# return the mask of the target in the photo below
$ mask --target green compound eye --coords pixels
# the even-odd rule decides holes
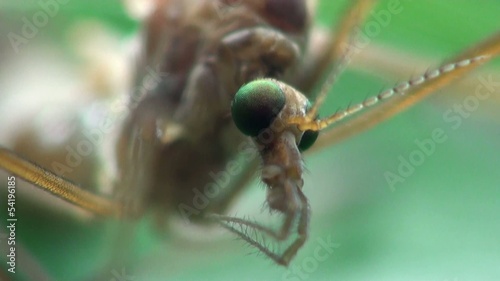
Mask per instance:
[[[304,132],[302,137],[298,146],[300,152],[301,151],[302,152],[306,150],[312,146],[315,142],[317,139],[319,135],[319,131],[316,131],[308,130]]]
[[[232,103],[231,109],[233,121],[237,127],[243,134],[256,137],[262,129],[268,128],[285,105],[286,99],[284,94],[280,87],[275,82],[268,80],[255,80],[241,87],[236,94]]]
[[[319,131],[316,131],[308,130],[304,132],[299,144],[298,147],[301,152],[305,151],[313,145],[317,139],[319,135]],[[308,100],[307,104],[307,108],[306,111],[309,111],[312,106],[310,102]]]

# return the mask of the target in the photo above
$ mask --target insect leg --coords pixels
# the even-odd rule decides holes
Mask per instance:
[[[57,197],[96,214],[107,216],[119,216],[123,213],[120,205],[110,200],[82,189],[73,183],[35,164],[30,162],[8,149],[0,147],[0,167],[8,172],[16,175],[35,186],[52,194]]]
[[[157,162],[157,156],[163,145],[158,132],[165,129],[163,112],[169,109],[158,95],[152,94],[144,97],[131,112],[124,124],[122,132],[117,145],[118,176],[115,185],[115,198],[123,207],[123,211],[130,220],[120,220],[111,230],[112,237],[111,250],[106,261],[96,275],[92,276],[92,280],[110,280],[110,272],[123,267],[133,267],[131,263],[133,250],[130,245],[134,243],[135,236],[137,229],[137,222],[136,218],[140,218],[147,210],[153,184],[154,166]]]
[[[313,88],[320,80],[322,75],[332,63],[336,64],[346,52],[349,45],[352,41],[354,34],[355,27],[359,26],[365,21],[377,0],[360,0],[352,2],[346,9],[346,12],[342,13],[344,15],[336,27],[331,26],[327,31],[317,26],[312,29],[311,39],[298,74],[294,81],[297,81],[298,88],[305,93],[310,93]],[[338,22],[334,21],[332,24]]]

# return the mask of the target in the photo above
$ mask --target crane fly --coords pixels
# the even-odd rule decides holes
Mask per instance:
[[[500,34],[495,34],[436,68],[415,76],[361,102],[320,117],[319,111],[334,83],[356,53],[356,35],[353,31],[368,17],[376,1],[360,0],[349,5],[338,26],[320,34],[321,42],[313,41],[315,30],[311,22],[312,12],[305,1],[244,1],[159,1],[145,24],[144,54],[137,65],[137,81],[147,80],[151,64],[155,65],[162,78],[149,91],[131,94],[128,106],[130,110],[120,126],[121,130],[115,144],[116,174],[111,181],[114,195],[107,197],[87,190],[60,175],[67,167],[50,171],[22,157],[20,153],[2,147],[0,155],[0,168],[58,197],[99,216],[134,220],[152,212],[160,230],[166,227],[166,218],[175,215],[194,223],[216,224],[226,229],[278,264],[286,266],[291,262],[309,237],[310,206],[305,191],[303,154],[320,150],[365,130],[393,116],[492,59],[500,52]],[[266,206],[273,216],[279,216],[282,220],[278,227],[274,228],[246,218],[225,214],[229,207],[244,190],[257,168],[266,187]],[[224,190],[213,184],[223,172],[232,176],[231,170],[242,170],[226,181]],[[239,162],[231,162],[241,152],[251,159],[241,167]]]

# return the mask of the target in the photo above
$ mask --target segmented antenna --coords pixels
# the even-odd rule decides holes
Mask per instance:
[[[341,110],[326,118],[315,120],[291,120],[291,123],[297,124],[298,128],[303,131],[309,130],[318,131],[323,129],[334,123],[339,121],[349,116],[371,107],[381,102],[396,96],[402,96],[415,87],[440,76],[447,73],[450,73],[461,68],[477,63],[478,63],[490,57],[487,54],[469,59],[465,59],[458,62],[447,64],[437,69],[427,72],[420,76],[401,83],[390,89],[386,90],[375,96],[370,97],[362,102],[349,107],[345,110]]]

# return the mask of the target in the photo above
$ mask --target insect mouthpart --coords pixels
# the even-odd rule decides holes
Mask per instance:
[[[304,170],[301,152],[311,146],[318,136],[318,131],[309,130],[305,131],[299,129],[296,121],[307,122],[307,111],[312,105],[304,95],[285,83],[272,79],[257,79],[241,87],[235,95],[231,108],[233,119],[238,129],[244,134],[252,137],[255,144],[258,148],[262,162],[262,180],[267,186],[266,202],[269,210],[283,214],[281,226],[277,229],[270,228],[251,221],[225,216],[213,216],[221,225],[258,249],[279,264],[287,266],[307,239],[310,214],[310,206],[302,190],[304,183],[302,176]],[[272,251],[264,241],[266,237],[270,238],[278,244],[286,243],[288,245],[284,251]],[[261,233],[264,238],[248,236],[247,229],[253,229]]]

